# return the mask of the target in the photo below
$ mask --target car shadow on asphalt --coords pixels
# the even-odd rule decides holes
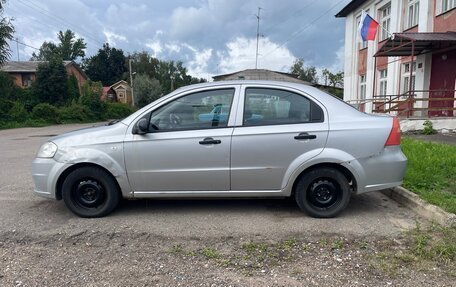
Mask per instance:
[[[121,204],[114,214],[117,216],[136,214],[152,214],[157,213],[164,214],[169,213],[174,215],[199,214],[218,214],[266,213],[273,213],[277,215],[296,217],[305,215],[298,207],[293,198],[261,199],[254,199],[155,199],[123,200]],[[374,212],[384,212],[384,210],[396,207],[389,198],[380,193],[367,193],[369,194],[353,195],[345,211],[340,214],[340,217],[360,216]]]

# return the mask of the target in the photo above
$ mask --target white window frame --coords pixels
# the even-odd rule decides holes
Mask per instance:
[[[382,41],[388,38],[389,38],[389,34],[391,23],[391,2],[390,2],[384,6],[379,10],[380,12],[380,23],[382,27],[380,27],[381,31],[380,36],[380,41]]]
[[[407,14],[406,21],[406,29],[408,29],[417,25],[418,25],[419,21],[419,0],[407,0],[407,5],[406,16]]]
[[[407,63],[404,63],[402,69],[402,79],[401,83],[402,87],[401,90],[403,95],[409,91],[410,67],[410,62]],[[412,92],[415,88],[416,72],[416,61],[414,61],[412,67],[413,68],[412,75]]]
[[[379,71],[379,85],[378,96],[380,96],[385,97],[387,94],[387,80],[388,70],[386,69],[384,69]]]
[[[456,7],[456,0],[441,0],[442,2],[442,13],[444,13],[451,10],[452,9]]]
[[[366,74],[359,76],[359,99],[362,100],[366,99]]]

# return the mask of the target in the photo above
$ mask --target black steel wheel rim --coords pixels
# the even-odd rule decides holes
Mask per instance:
[[[105,190],[101,184],[101,183],[96,180],[92,179],[85,179],[78,182],[75,186],[73,194],[73,202],[79,206],[85,208],[97,208],[105,202],[106,194]]]
[[[337,182],[331,179],[317,179],[312,182],[309,187],[307,194],[309,202],[315,207],[324,209],[332,206],[338,202],[340,198],[340,188]]]

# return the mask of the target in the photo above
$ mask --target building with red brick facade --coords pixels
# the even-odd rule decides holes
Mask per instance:
[[[352,0],[335,17],[345,17],[345,29],[344,100],[367,112],[387,112],[401,116],[430,117],[452,117],[456,115],[455,87],[456,79],[456,0]],[[358,28],[362,10],[366,12],[380,24],[375,41],[361,42]]]

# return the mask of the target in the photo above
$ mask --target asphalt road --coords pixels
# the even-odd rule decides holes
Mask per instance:
[[[111,259],[105,258],[109,262],[121,254],[116,248],[142,246],[140,250],[155,247],[151,252],[160,259],[169,255],[160,253],[159,249],[191,242],[196,249],[209,245],[219,246],[221,250],[228,248],[222,246],[224,242],[232,242],[233,246],[245,240],[258,240],[268,242],[276,242],[288,238],[303,238],[307,241],[317,240],[323,236],[342,237],[348,240],[352,238],[368,238],[372,239],[393,238],[406,229],[415,227],[418,218],[413,212],[399,205],[379,192],[375,192],[353,197],[347,209],[337,218],[324,220],[311,218],[299,211],[295,203],[290,199],[214,200],[139,200],[125,202],[110,216],[98,219],[80,219],[67,210],[63,202],[44,199],[33,194],[33,184],[31,176],[31,163],[40,145],[53,135],[89,126],[85,125],[63,125],[40,128],[25,128],[0,131],[0,254],[0,285],[5,286],[39,285],[56,286],[63,284],[80,286],[82,281],[90,285],[123,285],[120,277],[112,282],[97,264],[94,268],[99,271],[94,279],[89,276],[91,271],[82,268],[77,271],[50,259],[55,249],[60,250],[59,258],[68,264],[86,260],[85,266],[93,265],[96,260],[82,254],[74,238],[78,238],[87,243],[80,248],[95,245],[100,249],[92,249],[102,261],[105,250]],[[147,278],[145,285],[160,282],[164,285],[177,285],[175,277],[168,275],[183,267],[183,274],[188,274],[184,266],[193,271],[189,281],[181,281],[183,285],[195,285],[202,282],[208,283],[215,282],[215,286],[231,285],[236,286],[250,285],[254,286],[277,285],[276,281],[264,281],[265,271],[256,277],[244,277],[242,272],[233,277],[225,276],[226,281],[216,284],[220,274],[226,272],[215,267],[207,274],[194,272],[191,262],[169,259],[174,267],[164,273],[167,277],[160,277],[162,265],[158,264],[157,271],[148,277],[137,273],[135,279]],[[111,240],[115,234],[121,234],[124,243],[107,247],[103,245],[107,235]],[[61,281],[63,276],[40,276],[41,272],[52,272],[56,268],[64,269],[61,273],[68,277],[68,281]],[[316,267],[312,267],[306,279],[313,278],[317,285],[328,283],[315,274]],[[389,279],[374,274],[375,281],[366,281],[367,285],[385,285]],[[132,266],[141,259],[135,257],[142,253],[135,249],[132,254],[111,264],[130,258]],[[360,285],[353,281],[330,281],[337,285]],[[139,238],[146,238],[152,244],[145,247]],[[297,279],[284,285],[302,284]],[[359,280],[368,280],[369,276],[361,274]],[[199,266],[204,269],[209,264],[202,262]],[[103,275],[104,284],[100,284],[99,277]],[[348,273],[340,268],[341,276]],[[75,252],[71,257],[68,253]]]

